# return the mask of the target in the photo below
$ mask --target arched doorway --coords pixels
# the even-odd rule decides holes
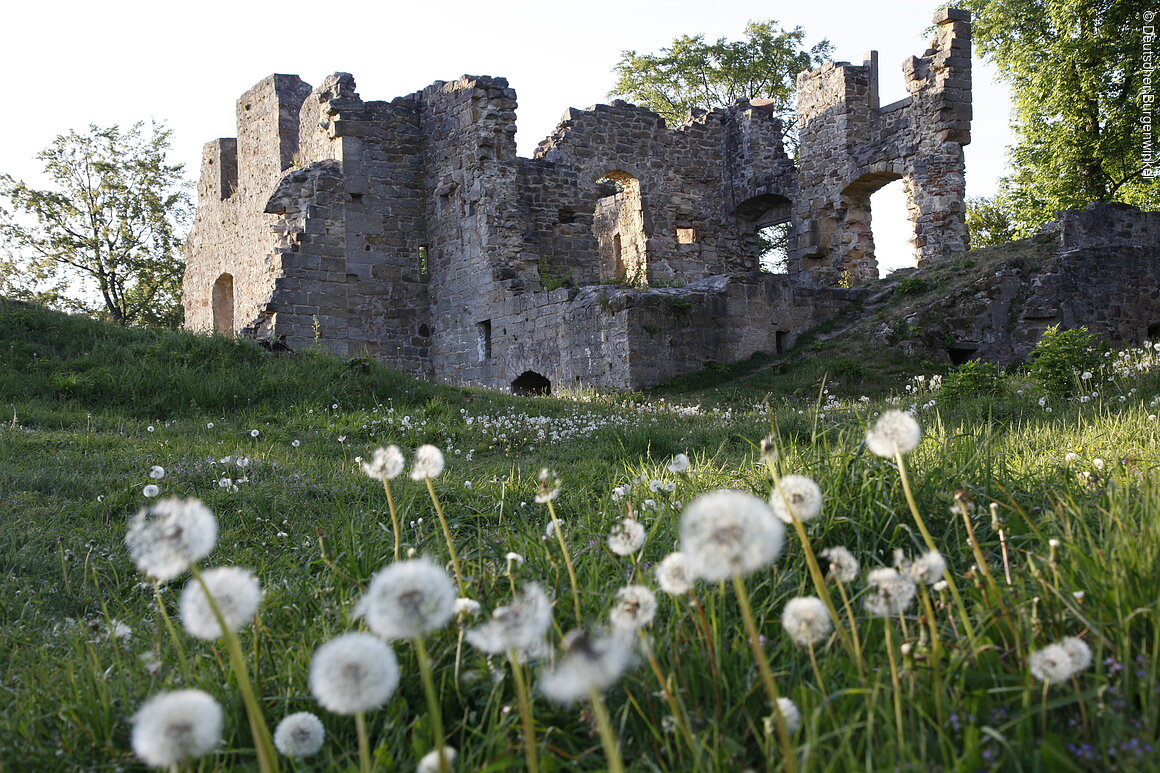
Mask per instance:
[[[597,250],[600,280],[632,285],[648,285],[648,273],[645,225],[640,183],[636,177],[622,170],[612,170],[601,176],[597,181],[602,187],[602,195],[596,202],[593,221],[593,232],[597,240]]]
[[[222,273],[214,283],[211,295],[211,301],[214,332],[228,336],[233,336],[235,332],[234,323],[234,299],[233,276],[228,273]]]
[[[861,176],[842,191],[841,201],[845,212],[844,228],[851,237],[842,250],[840,270],[852,284],[879,277],[879,261],[876,252],[876,238],[889,237],[889,246],[885,252],[890,255],[890,268],[897,268],[908,262],[912,266],[916,264],[913,247],[914,219],[916,213],[909,204],[911,200],[909,181],[900,174],[893,172],[874,172]],[[873,214],[876,209],[890,212],[890,224],[884,228],[882,222],[875,228]],[[872,196],[891,185],[890,190],[883,191],[882,197],[875,197],[872,210]],[[909,224],[899,217],[904,207]],[[882,206],[892,199],[894,207]]]
[[[551,381],[540,373],[528,370],[524,372],[510,383],[512,394],[521,395],[546,396],[551,394]]]
[[[753,269],[767,273],[788,274],[788,264],[790,237],[792,233],[791,201],[783,196],[772,194],[761,194],[743,202],[735,209],[735,214],[743,223],[743,247],[754,259]]]

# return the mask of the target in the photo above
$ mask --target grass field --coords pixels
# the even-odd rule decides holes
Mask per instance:
[[[646,394],[524,398],[418,382],[371,362],[310,353],[273,357],[251,343],[169,332],[125,330],[0,300],[0,692],[0,768],[7,770],[137,770],[132,718],[150,696],[191,686],[208,692],[223,708],[223,734],[214,751],[179,767],[203,771],[259,769],[261,738],[251,730],[238,672],[242,663],[269,729],[294,712],[317,713],[327,734],[318,754],[274,760],[284,770],[413,770],[444,734],[459,771],[542,770],[688,770],[1156,770],[1160,716],[1160,364],[1151,348],[1115,354],[1065,392],[1048,392],[1027,375],[1009,373],[976,392],[904,378],[890,353],[856,364],[826,349],[687,379]],[[389,443],[402,447],[409,471],[418,445],[441,448],[447,467],[427,485],[403,474],[389,482],[401,526],[399,550],[454,570],[435,501],[445,514],[467,597],[481,605],[420,636],[391,641],[402,677],[389,701],[357,718],[326,711],[311,694],[310,661],[326,641],[368,627],[354,610],[376,572],[396,561],[394,528],[383,484],[364,475],[359,462]],[[200,566],[252,569],[264,591],[258,614],[231,639],[205,641],[185,633],[179,601],[189,573],[156,587],[135,566],[124,541],[130,517],[166,497],[199,498],[216,516],[217,540]],[[698,581],[687,594],[662,593],[655,569],[679,544],[688,504],[706,492],[735,488],[769,502],[786,474],[812,477],[824,498],[820,516],[785,527],[784,549],[771,564],[723,582]],[[603,636],[620,588],[647,585],[659,602],[654,620],[631,634],[626,667],[600,660],[605,684],[570,704],[548,699],[573,628]],[[520,658],[482,652],[469,634],[532,582],[553,600],[545,652]],[[868,573],[929,550],[923,527],[948,564],[940,586],[920,581],[903,609],[879,617]],[[897,459],[875,456],[865,434],[888,409],[911,410],[923,429],[921,445]],[[802,596],[819,596],[839,623],[810,647],[796,644],[781,623],[786,602]],[[1090,648],[1091,664],[1047,682],[1032,673],[1033,654],[1070,636]],[[814,578],[810,558],[835,545],[848,548],[862,567],[846,584]],[[644,546],[623,556],[610,549],[609,535],[628,517],[645,527]],[[793,701],[801,721],[780,725],[769,689]],[[768,436],[777,459],[763,460],[760,443]],[[677,454],[688,454],[688,470],[668,469]],[[423,679],[421,652],[429,654],[431,681]]]

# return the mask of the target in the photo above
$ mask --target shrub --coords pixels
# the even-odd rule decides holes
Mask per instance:
[[[1085,327],[1062,331],[1057,325],[1046,328],[1032,352],[1027,372],[1047,391],[1054,394],[1065,394],[1078,391],[1083,372],[1094,372],[1101,367],[1104,346],[1097,335],[1089,333]]]
[[[986,396],[995,396],[1000,393],[1002,385],[1002,373],[996,365],[976,359],[963,364],[943,378],[940,393],[941,399],[949,404]]]

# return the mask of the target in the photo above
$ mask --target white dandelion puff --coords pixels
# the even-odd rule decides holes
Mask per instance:
[[[683,453],[677,453],[665,468],[670,472],[677,474],[684,473],[690,468],[691,464],[687,455]]]
[[[632,651],[629,639],[622,633],[605,636],[591,636],[580,630],[572,630],[563,640],[564,655],[558,660],[556,667],[543,674],[538,685],[540,692],[549,700],[556,703],[571,703],[588,698],[592,691],[602,692],[616,682],[630,663]]]
[[[784,546],[784,526],[764,501],[750,494],[732,490],[721,490],[699,495],[685,508],[680,525],[680,542],[690,576],[711,581],[720,581],[736,575],[743,576],[766,566],[775,560]]]
[[[523,565],[525,560],[523,556],[514,552],[508,552],[505,556],[505,561],[509,568],[509,570]]]
[[[465,634],[467,641],[477,648],[490,654],[506,654],[512,651],[523,658],[538,658],[546,653],[546,634],[551,625],[551,601],[540,585],[533,583],[525,586],[519,597],[510,605],[495,609],[490,620]]]
[[[657,610],[657,601],[653,592],[647,587],[640,585],[629,585],[619,589],[616,594],[617,601],[610,612],[610,622],[614,628],[624,630],[633,631],[648,625],[655,617]]]
[[[150,766],[164,768],[175,766],[182,761],[203,756],[213,751],[220,744],[223,721],[222,709],[213,697],[201,690],[188,689],[157,694],[149,699],[132,718],[133,726],[131,740],[134,751],[140,759]]]
[[[889,410],[882,413],[874,427],[867,432],[866,439],[867,446],[872,453],[880,457],[893,458],[896,452],[904,454],[914,449],[921,441],[921,428],[917,421],[907,413],[896,410]]]
[[[776,486],[771,495],[770,501],[774,514],[785,523],[792,524],[794,518],[803,522],[811,520],[821,513],[822,505],[822,496],[820,488],[812,478],[800,475],[787,475],[780,479],[780,491]]]
[[[480,603],[476,600],[464,597],[460,597],[455,600],[453,608],[454,615],[458,618],[470,616],[475,616],[479,614],[481,607]]]
[[[149,484],[142,489],[142,494],[147,498],[153,498],[159,495],[160,489],[157,485]]]
[[[162,500],[139,512],[131,519],[125,540],[131,556],[139,570],[160,582],[165,582],[181,574],[194,562],[204,558],[215,546],[217,531],[216,521],[211,511],[198,500],[183,500],[171,498]]]
[[[1077,672],[1076,662],[1071,653],[1062,643],[1052,643],[1032,653],[1029,659],[1029,668],[1034,677],[1049,684],[1056,684],[1067,681]]]
[[[905,558],[900,550],[896,552],[895,564],[899,571],[911,578],[916,583],[921,582],[929,585],[933,585],[943,579],[947,565],[945,559],[938,550],[929,550],[912,561]]]
[[[610,549],[619,556],[629,556],[639,551],[645,542],[646,534],[644,527],[638,520],[631,518],[626,518],[614,527],[607,540]]]
[[[403,470],[405,462],[404,457],[400,449],[394,445],[374,449],[371,462],[362,461],[361,466],[364,473],[370,478],[380,480],[391,480],[398,476]]]
[[[692,581],[688,573],[685,557],[683,553],[678,551],[670,554],[657,566],[656,573],[658,583],[662,591],[674,596],[683,595],[689,592],[693,586]]]
[[[417,765],[416,773],[438,773],[442,770],[439,750],[433,750],[422,757]],[[450,746],[443,746],[442,753],[448,769],[452,767],[457,757],[457,753],[456,749]]]
[[[261,589],[256,576],[250,571],[234,567],[219,567],[202,572],[202,580],[217,605],[227,630],[234,631],[249,623],[256,613],[261,601]],[[186,584],[181,597],[180,606],[182,622],[187,632],[196,637],[206,640],[214,640],[224,635],[201,583],[194,579]]]
[[[787,731],[791,735],[799,729],[801,721],[800,709],[790,698],[778,697],[778,706],[785,722]],[[773,736],[776,732],[776,718],[773,714],[763,719],[764,730],[766,735]]]
[[[274,734],[274,743],[279,752],[288,757],[302,758],[314,755],[320,750],[325,739],[325,730],[319,718],[311,712],[299,712],[286,716],[278,725]]]
[[[892,568],[879,568],[868,573],[867,580],[871,587],[865,599],[865,607],[872,616],[881,617],[889,617],[899,614],[907,608],[915,596],[916,588],[914,581]]]
[[[415,450],[414,462],[410,474],[411,480],[420,481],[438,477],[444,469],[445,464],[443,455],[439,448],[432,445],[423,445]]]
[[[560,492],[560,480],[555,474],[547,468],[542,468],[539,474],[537,492],[535,498],[535,502],[539,504],[545,504],[557,498]]]
[[[164,478],[166,473],[164,468],[160,466],[155,465],[150,468],[149,476],[151,479],[158,480]]]
[[[444,570],[426,558],[419,558],[390,564],[374,575],[356,610],[356,616],[365,616],[368,627],[386,640],[417,638],[443,626],[453,617],[457,594],[453,582]]]
[[[250,437],[252,438],[256,438],[260,435],[260,431],[256,429],[254,429],[249,432]]]
[[[821,551],[818,555],[829,563],[829,568],[826,576],[828,580],[848,584],[857,578],[860,570],[860,562],[846,547],[834,546]]]
[[[818,643],[826,637],[832,629],[832,622],[824,602],[816,597],[798,597],[787,602],[783,610],[782,623],[787,633],[796,644],[803,647]]]
[[[1066,637],[1058,642],[1068,653],[1072,660],[1073,665],[1076,672],[1086,670],[1092,664],[1092,654],[1089,645],[1081,639],[1074,637]]]
[[[312,659],[309,680],[312,693],[323,707],[336,714],[351,715],[377,708],[389,699],[397,687],[400,675],[397,660],[390,646],[371,633],[356,632],[342,635],[322,645]]]

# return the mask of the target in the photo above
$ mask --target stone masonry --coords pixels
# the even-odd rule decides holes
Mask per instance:
[[[515,91],[501,78],[464,76],[388,102],[362,100],[349,73],[335,73],[313,89],[295,75],[270,75],[241,96],[237,104],[238,137],[209,142],[203,154],[196,220],[188,242],[184,294],[187,325],[196,330],[284,339],[293,348],[316,346],[347,356],[370,356],[427,378],[528,392],[545,392],[557,387],[639,388],[714,363],[790,348],[798,335],[856,301],[841,285],[877,275],[869,226],[869,192],[894,178],[906,181],[919,261],[936,260],[965,250],[962,146],[969,141],[970,97],[969,23],[965,12],[949,9],[934,17],[940,36],[922,58],[912,57],[903,68],[912,97],[885,108],[878,107],[875,57],[860,67],[838,62],[799,76],[800,167],[783,150],[782,126],[762,99],[695,114],[674,129],[651,111],[618,101],[584,110],[570,109],[531,159],[516,157]],[[787,274],[761,273],[758,230],[788,222]]]

